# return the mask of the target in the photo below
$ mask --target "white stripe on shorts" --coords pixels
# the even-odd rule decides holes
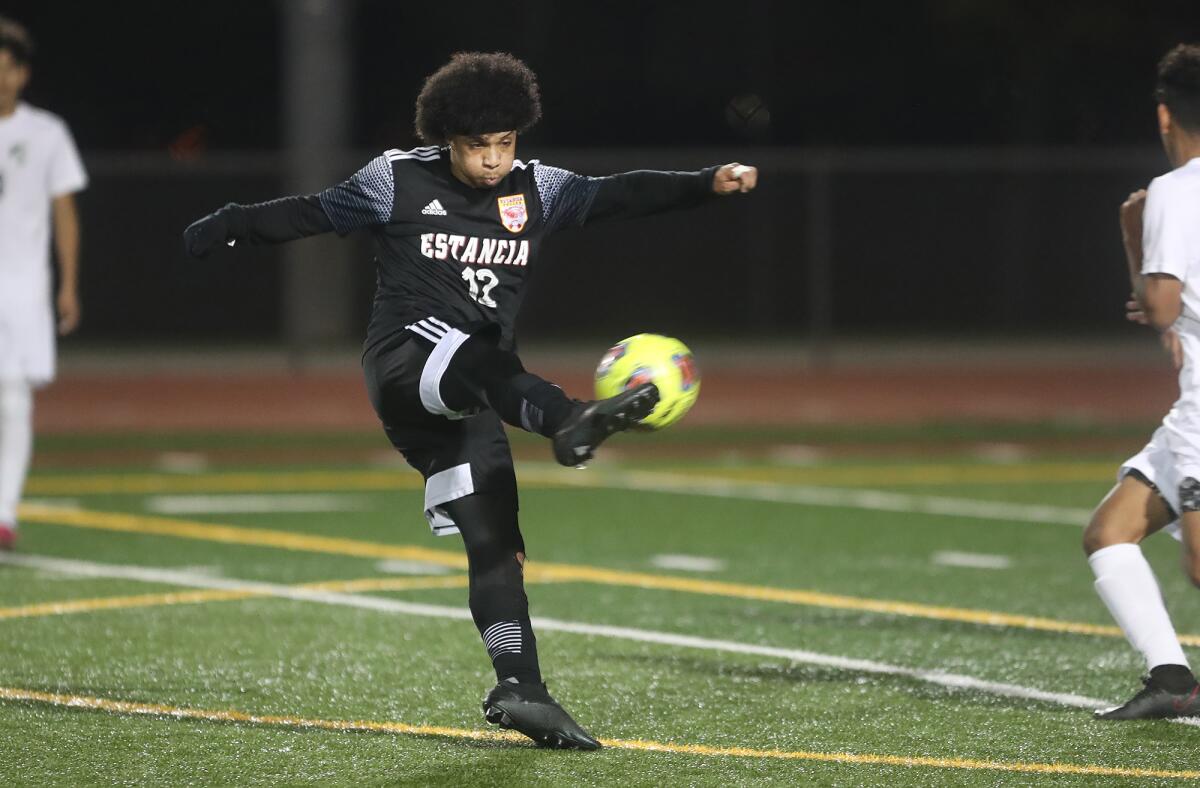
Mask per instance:
[[[428,412],[454,420],[461,419],[473,414],[473,410],[459,412],[449,408],[442,398],[440,391],[441,381],[457,349],[471,336],[453,328],[448,328],[444,335],[438,339],[423,368],[419,385],[420,400]]]
[[[414,332],[428,340],[436,344],[451,328],[449,325],[433,317],[429,317],[405,326],[406,329]]]

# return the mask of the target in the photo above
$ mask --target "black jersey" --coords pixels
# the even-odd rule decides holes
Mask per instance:
[[[490,189],[472,188],[451,174],[448,148],[424,147],[408,151],[388,150],[342,183],[316,195],[321,207],[340,236],[359,228],[370,228],[376,245],[377,289],[367,339],[368,347],[406,329],[435,341],[448,326],[471,333],[485,326],[498,326],[503,347],[513,346],[513,327],[531,272],[539,264],[542,242],[554,230],[584,224],[588,219],[643,215],[698,202],[711,192],[712,169],[691,173],[639,172],[603,177],[586,177],[535,161],[516,161],[509,174]]]
[[[512,346],[513,325],[532,269],[539,263],[542,241],[558,227],[581,224],[602,182],[534,161],[515,161],[510,173],[490,189],[472,188],[451,174],[448,150],[427,146],[409,151],[388,150],[346,181],[317,195],[322,207],[340,236],[362,227],[371,228],[377,251],[377,290],[367,338],[368,346],[406,329],[436,340],[422,325],[442,325],[469,330],[491,324],[498,325],[504,346]]]
[[[333,231],[343,236],[361,227],[371,230],[376,244],[377,290],[366,347],[409,331],[435,341],[453,328],[469,334],[484,329],[496,329],[505,348],[513,346],[513,326],[531,273],[539,261],[542,242],[551,231],[604,219],[637,217],[697,204],[713,195],[714,166],[697,172],[636,171],[601,177],[587,177],[541,163],[516,161],[509,174],[491,189],[476,189],[461,182],[451,173],[448,149],[429,147],[406,151],[388,150],[344,182],[314,195],[288,197],[250,205],[232,203],[188,228],[184,236],[190,252],[201,257],[220,242],[280,243]]]

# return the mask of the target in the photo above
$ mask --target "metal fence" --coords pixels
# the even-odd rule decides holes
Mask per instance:
[[[853,150],[763,148],[755,150],[522,150],[522,154],[591,175],[645,168],[682,170],[740,158],[761,167],[760,190],[748,198],[721,198],[695,210],[563,232],[548,243],[523,308],[520,334],[541,339],[606,338],[644,330],[724,337],[801,336],[819,345],[844,334],[926,334],[963,336],[1003,332],[1084,333],[1117,326],[1128,285],[1115,221],[1119,202],[1168,166],[1155,149],[1061,149]],[[362,334],[375,277],[367,238],[299,241],[329,260],[325,270],[290,280],[286,248],[245,248],[198,263],[183,256],[180,233],[189,221],[229,201],[250,202],[280,196],[291,179],[283,157],[267,154],[210,154],[191,162],[155,154],[98,154],[85,157],[94,181],[81,200],[85,234],[83,285],[87,316],[84,336],[104,340],[240,339],[303,346],[343,342]],[[374,153],[339,157],[347,175]]]

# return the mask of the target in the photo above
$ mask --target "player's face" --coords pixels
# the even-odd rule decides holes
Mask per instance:
[[[491,188],[509,173],[514,161],[517,135],[515,130],[477,135],[454,135],[449,138],[451,170],[456,178],[474,188]]]
[[[29,67],[17,61],[9,50],[0,48],[0,115],[6,115],[12,112],[29,78]]]

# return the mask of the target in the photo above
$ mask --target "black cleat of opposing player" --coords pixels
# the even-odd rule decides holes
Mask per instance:
[[[1095,719],[1118,720],[1161,719],[1181,717],[1200,717],[1200,684],[1194,684],[1188,692],[1172,692],[1148,677],[1142,680],[1145,686],[1136,695],[1123,705],[1103,710],[1099,710],[1094,713]]]
[[[554,749],[570,749],[593,750],[600,749],[602,745],[578,725],[549,694],[544,684],[500,682],[485,697],[482,704],[487,721],[503,728],[515,730],[531,738],[541,746]]]
[[[610,398],[582,404],[566,421],[553,437],[553,448],[556,461],[564,466],[579,466],[592,459],[595,449],[612,434],[631,428],[640,420],[650,414],[659,400],[659,391],[653,383],[645,383]]]

